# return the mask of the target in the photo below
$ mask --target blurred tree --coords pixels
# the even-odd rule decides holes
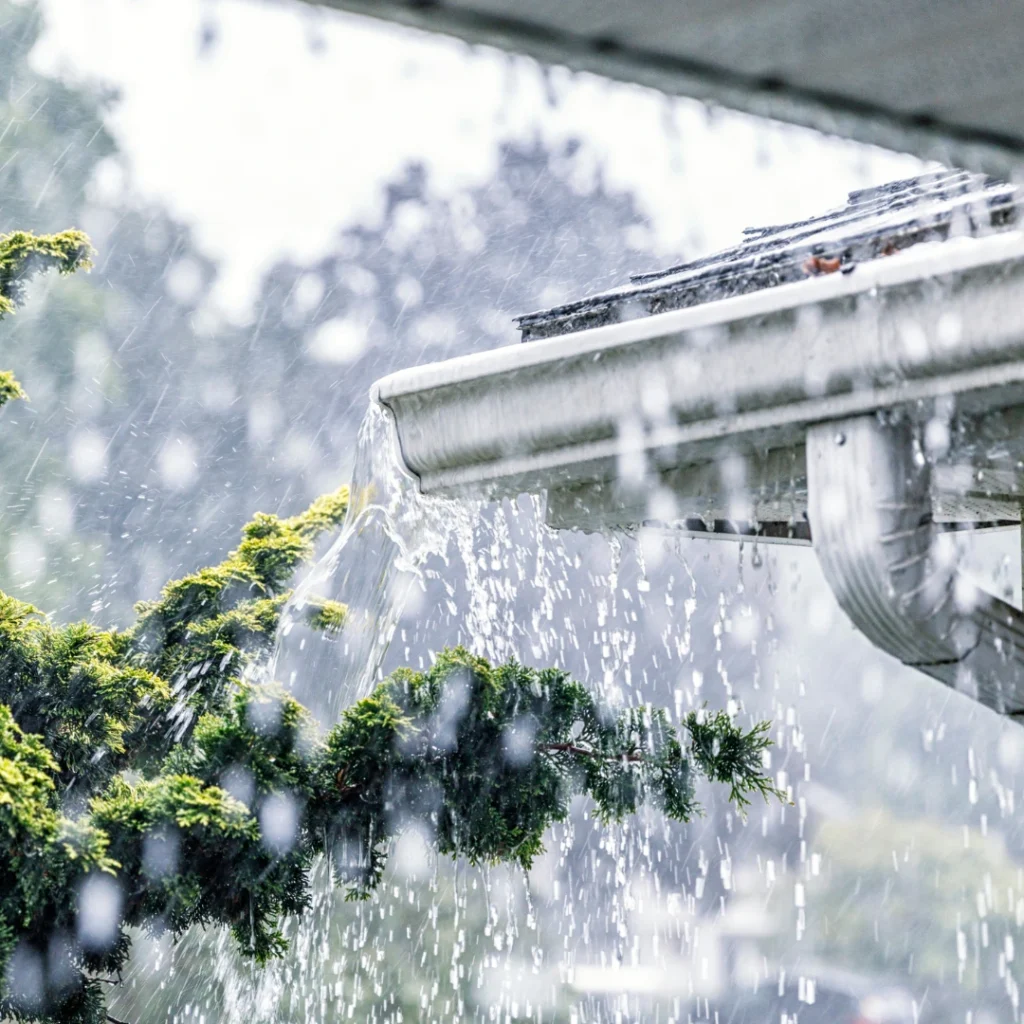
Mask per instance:
[[[929,819],[898,817],[880,807],[848,817],[824,822],[808,844],[813,853],[788,885],[780,887],[774,905],[795,903],[800,910],[796,933],[787,928],[782,950],[787,962],[815,961],[898,981],[916,993],[924,1008],[923,1021],[944,1020],[942,1009],[963,1004],[964,1009],[994,1006],[1012,1016],[1019,1001],[1020,974],[1016,954],[1024,912],[1024,872],[1010,856],[1001,838],[964,827],[951,827]]]
[[[0,0],[0,62],[6,73],[0,103],[0,219],[0,230],[55,231],[70,223],[82,225],[103,255],[92,274],[57,290],[41,284],[35,301],[8,330],[4,346],[33,402],[8,412],[24,444],[0,450],[0,584],[48,607],[127,624],[138,595],[155,596],[163,580],[211,560],[231,543],[233,528],[256,505],[280,512],[300,507],[350,474],[354,433],[372,380],[392,369],[513,339],[512,316],[582,288],[611,282],[644,225],[631,199],[584,175],[575,145],[551,153],[538,144],[503,148],[494,181],[450,199],[437,198],[424,169],[413,166],[387,188],[383,219],[373,227],[354,226],[340,232],[335,252],[308,266],[282,264],[269,271],[248,324],[226,322],[211,299],[217,269],[192,243],[189,232],[160,210],[133,204],[124,167],[102,120],[117,96],[99,88],[70,88],[34,72],[28,58],[42,25],[39,5]]]

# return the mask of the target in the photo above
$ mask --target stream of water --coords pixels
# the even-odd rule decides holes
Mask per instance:
[[[345,708],[368,694],[380,677],[383,661],[409,597],[422,595],[425,585],[423,565],[431,557],[446,559],[451,534],[473,517],[474,505],[445,499],[424,497],[399,458],[393,420],[387,408],[371,402],[360,429],[348,511],[341,531],[301,581],[284,611],[271,676],[285,682],[295,694],[328,727]],[[308,627],[308,616],[322,599],[337,600],[348,608],[344,626],[339,633],[324,635]]]

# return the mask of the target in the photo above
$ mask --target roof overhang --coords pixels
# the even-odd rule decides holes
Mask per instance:
[[[1024,66],[1019,58],[1020,39],[1024,38],[1024,6],[992,0],[909,0],[896,4],[867,0],[763,0],[755,4],[724,0],[497,0],[307,0],[316,3],[522,53],[547,63],[583,70],[940,161],[1003,175],[1012,173],[1024,153]]]

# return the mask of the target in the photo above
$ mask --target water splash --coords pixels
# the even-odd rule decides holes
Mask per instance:
[[[409,596],[424,586],[423,564],[433,555],[445,559],[451,532],[471,515],[472,509],[464,503],[421,495],[417,480],[407,472],[400,456],[391,412],[377,403],[371,403],[360,427],[349,509],[341,532],[299,584],[284,611],[272,672],[329,728],[345,707],[366,696],[381,676],[381,665]],[[343,627],[336,633],[323,635],[309,627],[309,618],[326,598],[345,604],[347,612]]]

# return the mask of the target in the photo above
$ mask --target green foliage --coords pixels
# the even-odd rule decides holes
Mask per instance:
[[[13,313],[23,299],[28,282],[39,273],[53,269],[64,275],[91,267],[92,250],[87,237],[80,231],[73,229],[50,235],[35,235],[29,232],[17,231],[0,237],[0,316]]]
[[[604,821],[618,820],[636,810],[640,802],[651,799],[676,819],[686,821],[699,812],[693,787],[695,773],[725,772],[727,766],[715,756],[700,761],[684,750],[664,711],[644,708],[613,714],[582,686],[557,669],[538,671],[515,662],[494,666],[459,647],[442,653],[427,674],[399,671],[347,712],[329,736],[310,815],[328,837],[328,848],[360,854],[352,895],[366,896],[379,879],[388,842],[404,814],[419,818],[434,833],[439,851],[477,863],[517,862],[526,870],[543,848],[543,835],[553,822],[564,820],[574,795],[589,794]],[[748,779],[728,778],[743,793],[751,786]],[[724,739],[732,726],[727,721],[719,730]]]
[[[31,606],[0,593],[0,698],[26,730],[42,736],[54,758],[60,787],[81,800],[122,770],[153,767],[190,734],[196,715],[224,706],[243,677],[254,672],[272,650],[281,608],[287,597],[281,583],[311,551],[316,535],[340,523],[348,503],[345,488],[313,505],[307,513],[288,519],[262,515],[244,529],[242,544],[221,564],[168,584],[158,600],[138,605],[138,622],[127,631],[104,631],[84,623],[56,627]]]
[[[307,608],[307,621],[312,628],[326,632],[339,632],[343,627],[347,619],[347,607],[339,602],[331,600],[323,600],[316,602],[310,602]]]
[[[749,806],[751,793],[765,798],[780,795],[770,780],[762,774],[763,754],[771,744],[768,734],[770,729],[770,722],[759,722],[746,732],[734,725],[726,712],[721,711],[711,714],[704,710],[688,714],[686,725],[692,741],[692,753],[702,772],[713,782],[729,784],[730,788],[730,799],[742,809]]]
[[[61,274],[70,274],[77,270],[91,267],[92,249],[85,234],[76,230],[68,230],[57,234],[38,236],[21,230],[0,237],[0,317],[14,312],[23,299],[28,282],[35,276],[48,270],[55,269]],[[12,400],[26,397],[24,392],[10,371],[0,371],[0,407]]]
[[[35,939],[60,946],[73,920],[73,902],[69,904],[77,880],[95,871],[111,871],[116,867],[107,854],[107,837],[88,821],[70,821],[60,814],[55,779],[57,766],[41,738],[22,732],[9,709],[0,704],[0,850],[0,956],[6,968]],[[96,984],[85,980],[76,967],[98,967],[93,959],[76,950],[75,967],[68,961],[66,970],[54,969],[50,987],[55,1001],[60,1003],[60,1020],[72,1022],[101,1019],[103,1003]],[[27,1018],[41,1006],[38,992],[18,990],[19,974],[14,972],[1,1006],[8,1012],[22,1009]]]
[[[160,767],[169,754],[187,749],[198,720],[209,733],[214,710],[228,710],[246,693],[250,709],[275,698],[254,696],[244,682],[271,650],[286,593],[281,584],[311,552],[317,535],[340,524],[348,505],[345,488],[316,502],[306,513],[287,519],[261,515],[243,531],[242,543],[223,563],[167,585],[158,601],[140,605],[138,622],[127,631],[104,631],[84,623],[56,627],[31,606],[0,593],[0,848],[11,877],[1,879],[0,966],[19,956],[49,963],[45,993],[53,1020],[102,1020],[103,999],[91,971],[117,971],[129,950],[124,928],[147,923],[179,933],[192,924],[216,920],[234,925],[244,947],[261,960],[281,950],[277,918],[304,905],[307,859],[280,857],[263,842],[256,816],[219,787]],[[117,939],[98,951],[78,944],[77,892],[97,870],[116,876],[123,902]],[[39,992],[18,992],[15,986],[0,1005],[5,1011],[45,1019]],[[153,878],[152,844],[163,842],[181,869]],[[55,962],[51,942],[54,935],[71,937]],[[305,720],[305,713],[281,694],[282,703]],[[255,931],[246,927],[255,907]]]
[[[0,408],[9,401],[26,397],[24,392],[20,385],[11,372],[7,371],[0,371]]]

